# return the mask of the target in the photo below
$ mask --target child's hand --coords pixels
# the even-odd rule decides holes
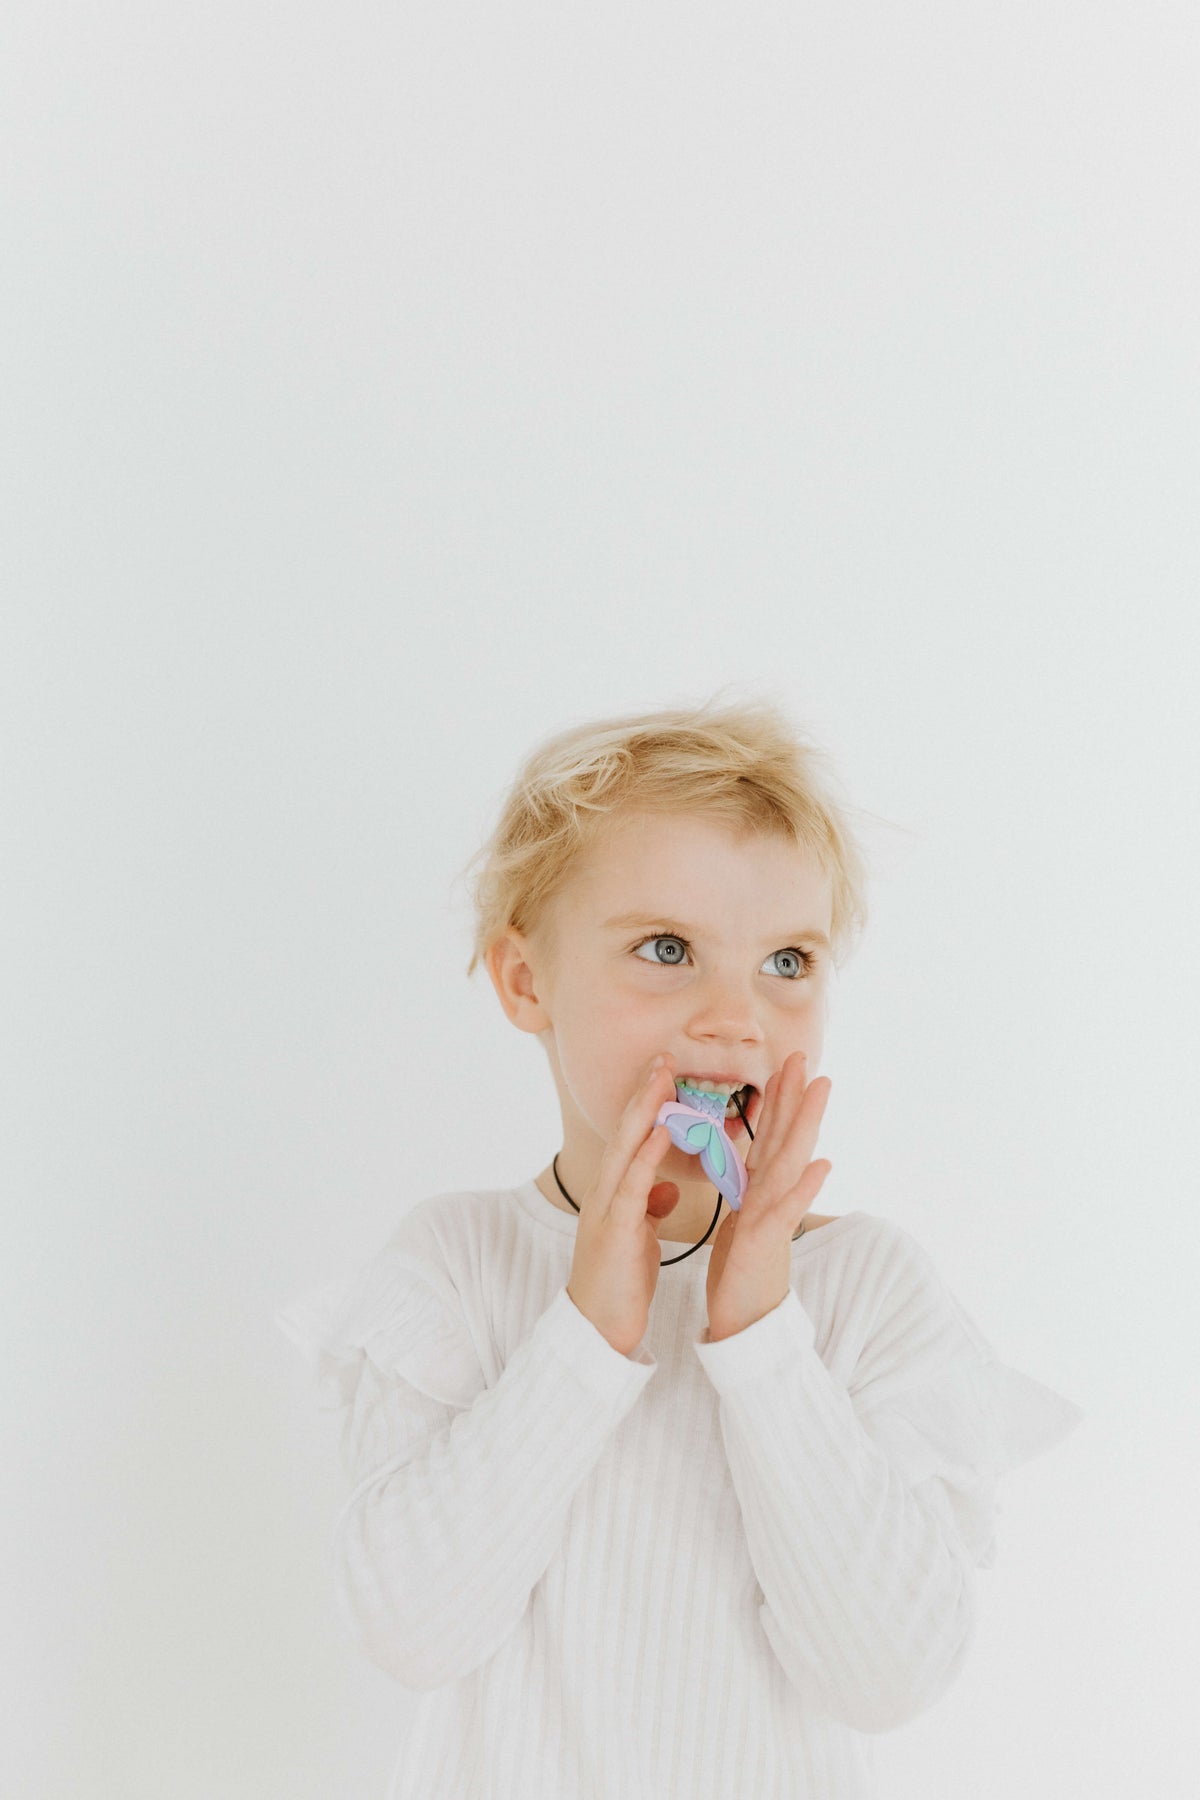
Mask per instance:
[[[751,1149],[745,1160],[749,1181],[740,1209],[724,1219],[714,1239],[707,1277],[707,1304],[710,1341],[717,1342],[750,1326],[784,1301],[790,1284],[791,1242],[833,1165],[828,1160],[810,1161],[832,1084],[826,1076],[806,1083],[806,1055],[798,1050],[787,1057],[779,1071],[768,1080]]]
[[[653,1172],[671,1146],[666,1126],[652,1126],[657,1111],[675,1095],[673,1060],[667,1053],[657,1069],[645,1071],[640,1086],[628,1104],[615,1135],[606,1147],[596,1182],[580,1202],[574,1253],[567,1291],[574,1304],[620,1354],[629,1355],[644,1337],[660,1268],[660,1242],[652,1222],[667,1216],[678,1202],[679,1190],[675,1183],[652,1184]]]

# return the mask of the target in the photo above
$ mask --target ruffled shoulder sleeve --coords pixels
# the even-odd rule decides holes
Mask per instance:
[[[1076,1404],[1036,1379],[1003,1362],[937,1274],[930,1259],[908,1234],[897,1229],[898,1280],[887,1323],[864,1355],[851,1395],[859,1422],[899,1471],[908,1486],[923,1497],[953,1530],[972,1565],[989,1569],[996,1561],[997,1484],[1004,1473],[1052,1449],[1086,1417]]]
[[[420,1228],[422,1222],[410,1216],[384,1247],[350,1282],[324,1284],[302,1291],[275,1312],[274,1322],[305,1356],[313,1372],[313,1403],[324,1411],[352,1407],[365,1372],[403,1380],[430,1399],[456,1408],[468,1406],[486,1385],[486,1377],[451,1279]]]

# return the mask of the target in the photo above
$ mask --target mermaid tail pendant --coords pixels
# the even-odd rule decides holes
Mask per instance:
[[[667,1126],[673,1144],[688,1154],[698,1155],[704,1172],[724,1197],[732,1210],[739,1210],[749,1180],[741,1155],[725,1131],[725,1103],[719,1096],[689,1087],[686,1083],[676,1082],[676,1101],[663,1104],[654,1123]]]

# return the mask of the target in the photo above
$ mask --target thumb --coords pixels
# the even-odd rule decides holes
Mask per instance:
[[[650,1217],[660,1219],[667,1217],[679,1202],[681,1189],[673,1182],[665,1181],[654,1184],[649,1191],[647,1202],[647,1212]]]

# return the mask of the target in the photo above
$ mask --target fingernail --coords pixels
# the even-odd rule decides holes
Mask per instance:
[[[665,1058],[661,1053],[653,1059],[651,1066],[651,1073],[664,1064]]]

